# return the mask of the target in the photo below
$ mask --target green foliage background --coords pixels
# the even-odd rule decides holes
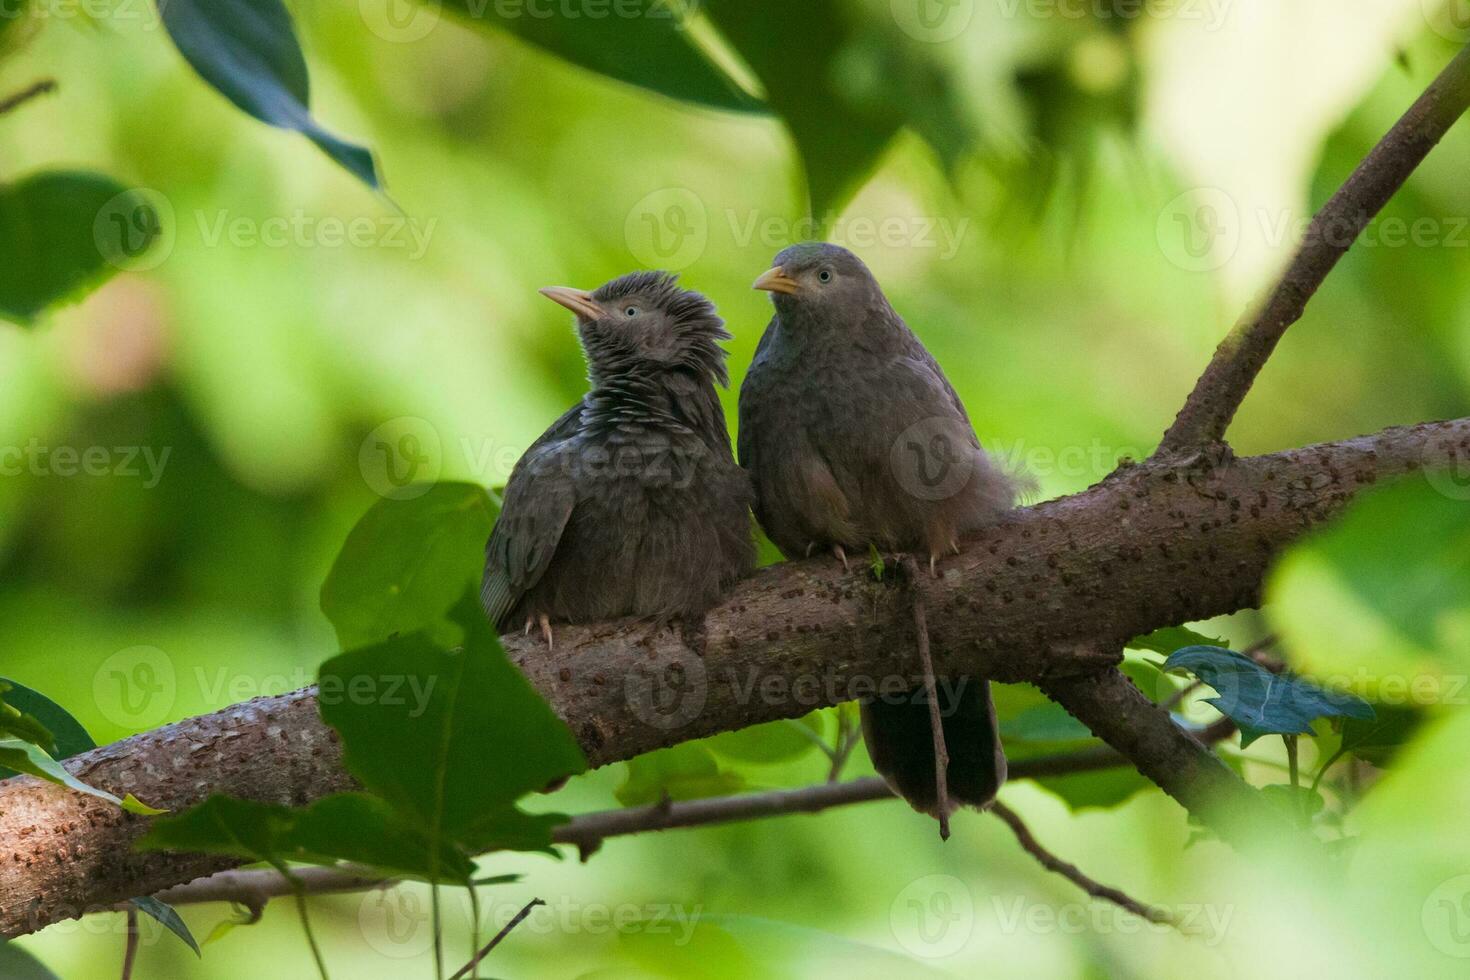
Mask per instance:
[[[316,599],[346,533],[384,488],[373,446],[412,433],[425,453],[420,476],[500,485],[519,454],[585,387],[566,313],[535,295],[543,284],[590,286],[651,261],[646,221],[689,221],[684,246],[665,254],[728,318],[737,382],[770,313],[767,298],[747,288],[807,214],[799,157],[777,118],[691,107],[578,68],[510,36],[445,17],[414,42],[384,40],[382,0],[292,5],[313,78],[312,113],[332,131],[375,148],[390,203],[296,136],[249,120],[188,72],[148,7],[120,0],[94,18],[52,14],[24,48],[0,62],[0,93],[53,74],[61,91],[0,119],[0,179],[10,185],[43,168],[90,168],[162,195],[169,227],[150,269],[127,273],[28,330],[0,323],[0,447],[106,447],[119,466],[128,447],[148,447],[162,474],[63,475],[59,464],[0,477],[0,672],[68,706],[101,742],[310,680],[337,643]],[[1153,446],[1219,338],[1290,245],[1244,241],[1218,268],[1194,269],[1174,236],[1170,204],[1189,187],[1219,187],[1250,229],[1304,216],[1331,191],[1454,50],[1410,2],[1380,2],[1369,12],[1278,13],[1276,0],[1240,1],[1215,31],[1169,10],[1126,21],[979,2],[960,36],[936,45],[914,40],[881,3],[863,9],[946,77],[954,104],[938,122],[921,71],[900,66],[881,77],[910,125],[848,179],[825,166],[810,183],[824,200],[857,189],[830,234],[861,253],[960,389],[986,445],[1034,474],[1044,497],[1080,489]],[[1096,878],[1226,927],[1193,939],[1159,932],[1090,905],[1019,852],[1000,822],[970,814],[947,845],[899,804],[612,841],[588,864],[513,854],[493,869],[526,877],[483,898],[497,926],[534,894],[552,905],[495,954],[494,971],[511,977],[972,975],[1034,977],[1285,975],[1301,967],[1345,977],[1457,975],[1458,876],[1470,873],[1464,827],[1466,716],[1442,709],[1347,826],[1364,838],[1347,881],[1320,881],[1288,854],[1253,864],[1211,841],[1183,849],[1191,831],[1174,803],[1113,779],[1005,791],[1039,836]],[[1460,127],[1388,207],[1387,219],[1435,219],[1439,241],[1354,249],[1264,373],[1231,436],[1239,452],[1260,452],[1470,411],[1469,128]],[[1313,670],[1464,676],[1464,606],[1440,609],[1426,632],[1376,608],[1411,558],[1347,539],[1296,555],[1280,576],[1279,626]],[[827,763],[785,731],[707,746],[578,778],[543,805],[574,814],[643,798],[652,779],[688,795],[821,781]],[[427,972],[427,893],[409,887],[394,894],[315,899],[317,928],[340,975],[393,977]],[[285,906],[207,946],[202,963],[168,936],[144,944],[141,976],[309,977],[310,957]],[[121,957],[121,918],[104,916],[22,941],[64,977],[106,975]],[[827,51],[805,26],[710,10],[731,37],[762,45],[752,69]],[[1025,688],[1000,692],[1017,753],[1076,742]],[[797,130],[836,112],[827,88],[788,87],[771,73],[770,98]],[[1372,527],[1414,526],[1424,509],[1463,529],[1464,478],[1424,505],[1384,506]],[[369,245],[328,244],[319,222],[366,218],[379,230]],[[1248,774],[1279,783],[1280,741],[1266,738],[1246,752]],[[1242,647],[1268,627],[1254,614],[1205,627]],[[1337,643],[1333,629],[1367,621],[1402,644]],[[856,217],[907,229],[887,244],[848,239]],[[839,57],[822,77],[834,92],[874,84]],[[680,927],[634,921],[641,915],[703,916],[686,944]],[[251,240],[270,222],[311,230],[277,245]],[[197,936],[207,936],[225,909],[183,909]],[[398,209],[427,239],[383,240]],[[468,946],[465,908],[450,907],[451,949]],[[1335,574],[1368,552],[1382,576],[1350,576]],[[944,142],[964,128],[976,136],[968,151]]]

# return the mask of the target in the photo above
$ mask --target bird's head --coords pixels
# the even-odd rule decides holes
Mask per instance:
[[[803,313],[819,315],[825,311],[860,308],[882,301],[882,292],[872,274],[861,260],[847,249],[828,243],[811,242],[789,246],[776,256],[772,266],[754,282],[753,288],[770,292],[775,306],[781,314]]]
[[[731,337],[711,302],[699,292],[679,288],[676,276],[658,270],[626,274],[590,292],[567,287],[546,287],[539,292],[576,314],[578,333],[587,358],[592,384],[631,374],[650,376],[667,371],[687,371],[728,386],[725,352],[718,343]]]

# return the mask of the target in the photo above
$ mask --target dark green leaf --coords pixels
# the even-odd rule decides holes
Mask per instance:
[[[132,899],[131,904],[140,911],[156,920],[176,936],[198,955],[202,955],[200,948],[188,927],[173,907],[151,896]]]
[[[1297,824],[1308,828],[1325,806],[1325,801],[1320,793],[1306,786],[1293,786],[1289,784],[1272,784],[1261,787],[1261,793],[1265,799]]]
[[[1327,691],[1304,679],[1287,673],[1274,674],[1243,654],[1213,646],[1191,646],[1176,651],[1165,663],[1165,670],[1187,670],[1216,690],[1218,696],[1207,701],[1235,722],[1240,729],[1242,747],[1266,734],[1312,734],[1312,721],[1321,717],[1374,718],[1373,708],[1355,695]]]
[[[704,745],[690,742],[638,756],[628,762],[624,781],[615,792],[616,798],[625,806],[648,805],[665,799],[684,800],[726,795],[744,788],[744,779],[738,773],[722,770],[715,758]]]
[[[483,567],[485,546],[497,512],[487,492],[476,484],[445,482],[412,499],[384,499],[373,505],[351,530],[320,592],[322,609],[335,628],[341,649],[351,649],[423,628],[439,622],[467,590],[477,589]]]
[[[812,216],[824,223],[874,167],[895,134],[906,125],[912,126],[938,153],[949,168],[972,143],[972,130],[959,111],[949,79],[928,59],[902,42],[903,34],[875,21],[860,5],[831,0],[807,0],[801,3],[752,3],[741,0],[709,0],[704,10],[762,82],[768,102],[789,127],[804,163]]]
[[[107,176],[87,172],[53,171],[31,175],[18,183],[0,188],[0,316],[25,324],[52,304],[77,297],[140,257],[163,233],[162,218],[153,203],[140,192],[129,190]]]
[[[1082,740],[1091,738],[1091,732],[1079,721],[1058,704],[1050,702],[1026,710],[1001,724],[1002,737],[1007,740],[1044,741],[1048,742]]]
[[[199,75],[239,109],[270,125],[302,133],[344,168],[375,190],[381,185],[370,150],[342,140],[323,129],[309,113],[309,76],[290,16],[281,0],[158,0],[162,22],[180,52]]]
[[[486,3],[475,0],[448,0],[448,8],[476,23],[499,28],[583,68],[678,99],[724,109],[758,109],[760,102],[741,90],[696,47],[682,22],[681,4],[667,0],[623,0],[605,16],[580,15],[575,11],[566,16],[534,16],[522,2]]]
[[[8,980],[58,980],[57,976],[26,951],[5,940],[0,939],[0,976]]]
[[[436,849],[423,831],[406,823],[383,801],[363,793],[342,793],[324,798],[301,810],[214,795],[185,813],[155,820],[138,844],[139,850],[191,852],[224,855],[268,863],[285,873],[289,862],[331,865],[344,861],[371,866],[391,874],[466,884],[473,875],[474,865],[462,851],[444,841]]]
[[[33,743],[54,754],[56,749],[53,733],[35,716],[23,710],[15,704],[14,685],[0,678],[0,736],[7,736]],[[0,779],[6,778],[6,774],[0,770]]]
[[[1346,718],[1342,725],[1342,748],[1376,766],[1384,767],[1401,747],[1413,737],[1423,723],[1424,713],[1409,707],[1374,704],[1375,717],[1371,719]]]
[[[54,738],[54,745],[48,749],[55,759],[64,760],[96,747],[96,743],[82,725],[67,711],[55,702],[31,688],[9,679],[0,678],[0,687],[9,686],[0,699],[44,725]]]
[[[381,795],[416,828],[460,842],[473,852],[500,847],[524,848],[528,839],[527,819],[512,808],[514,799],[586,769],[586,761],[570,731],[508,660],[479,607],[476,590],[469,591],[451,611],[451,620],[464,637],[460,650],[442,649],[422,630],[334,657],[321,668],[319,701],[323,718],[341,734],[347,768],[369,789]]]
[[[0,769],[28,774],[71,789],[109,801],[132,813],[143,815],[152,815],[164,812],[148,806],[129,794],[120,799],[114,795],[86,784],[71,774],[58,762],[37,745],[14,738],[0,738]]]

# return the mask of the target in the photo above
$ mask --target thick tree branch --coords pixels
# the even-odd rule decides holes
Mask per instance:
[[[1238,323],[1217,348],[1212,359],[1162,441],[1158,453],[1186,452],[1221,440],[1241,403],[1286,330],[1301,317],[1308,301],[1363,230],[1470,105],[1470,50],[1467,46],[1450,63],[1313,218],[1294,258],[1264,303]]]
[[[1246,811],[1259,805],[1245,784],[1215,776],[1203,747],[1106,670],[1098,653],[1154,628],[1219,615],[1257,604],[1263,574],[1279,549],[1339,510],[1360,487],[1386,477],[1470,459],[1470,419],[1386,430],[1378,435],[1253,458],[1233,459],[1224,451],[1124,467],[1084,493],[1024,509],[967,542],[962,554],[940,562],[938,576],[911,583],[885,581],[818,559],[769,567],[744,583],[708,617],[703,657],[673,629],[650,634],[647,624],[627,621],[561,629],[554,654],[534,638],[508,637],[507,652],[577,735],[590,760],[599,766],[682,741],[806,712],[897,685],[912,689],[921,675],[914,642],[910,586],[925,594],[938,676],[965,674],[1040,684],[1181,801],[1214,813],[1213,790]],[[309,691],[250,702],[93,750],[68,764],[88,782],[177,812],[217,792],[295,806],[349,787],[334,734],[322,724]],[[0,935],[9,936],[221,870],[231,861],[194,855],[132,852],[147,822],[93,798],[24,777],[0,783]],[[1186,785],[1192,772],[1207,787],[1198,794]]]

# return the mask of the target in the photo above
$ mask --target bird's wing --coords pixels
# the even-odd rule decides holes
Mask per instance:
[[[506,486],[501,512],[486,546],[486,560],[481,597],[487,617],[497,628],[530,588],[538,582],[549,565],[577,500],[572,471],[560,465],[562,443],[574,433],[581,408],[579,404],[568,411],[533,444],[519,461]]]
[[[737,458],[740,466],[752,472],[757,463],[757,435],[760,428],[760,416],[764,408],[764,385],[761,371],[767,348],[775,331],[774,318],[761,337],[739,392],[738,409]]]

